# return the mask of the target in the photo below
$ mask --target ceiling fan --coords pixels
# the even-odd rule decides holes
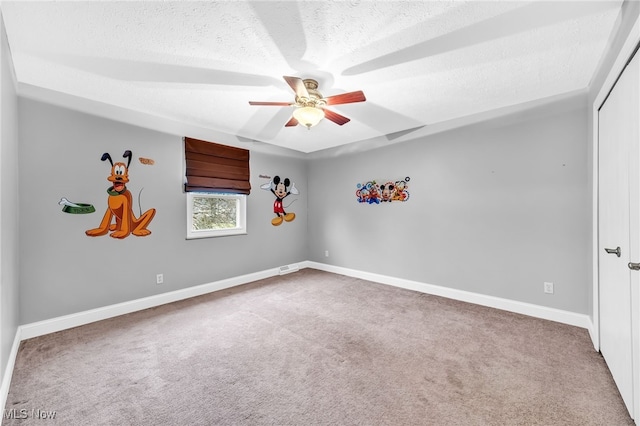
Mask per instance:
[[[298,77],[284,76],[285,80],[294,91],[296,95],[294,102],[274,102],[250,101],[249,104],[256,106],[292,106],[296,107],[291,118],[285,125],[285,127],[291,127],[301,124],[305,126],[309,129],[317,124],[322,118],[326,118],[339,125],[343,125],[351,120],[350,119],[333,111],[326,109],[326,106],[359,102],[366,101],[363,91],[357,91],[331,96],[325,98],[318,90],[318,81],[311,79],[302,79]]]

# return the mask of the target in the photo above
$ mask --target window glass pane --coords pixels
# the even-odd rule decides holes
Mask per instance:
[[[246,195],[233,193],[201,193],[187,192],[187,239],[213,237],[246,234]]]
[[[206,197],[193,197],[193,219],[192,230],[222,229],[237,228],[238,208],[238,203],[236,199],[230,199]]]

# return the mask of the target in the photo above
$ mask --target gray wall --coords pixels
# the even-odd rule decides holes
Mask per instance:
[[[587,162],[586,94],[567,99],[561,105],[549,105],[514,116],[505,117],[427,137],[422,139],[362,153],[312,161],[309,166],[309,254],[311,260],[339,266],[581,313],[588,313],[589,227],[589,205]],[[356,202],[356,183],[370,180],[395,180],[410,176],[410,200],[404,203],[361,204]],[[555,295],[543,294],[544,281],[555,282]]]
[[[252,192],[248,201],[249,235],[186,241],[185,236],[186,205],[182,187],[182,138],[22,98],[19,103],[20,143],[20,323],[29,323],[271,268],[306,259],[582,313],[588,312],[589,221],[586,120],[586,96],[577,96],[552,105],[431,136],[424,139],[357,154],[309,161],[251,151]],[[97,226],[106,207],[109,165],[99,160],[103,152],[110,152],[115,161],[129,148],[135,156],[155,159],[155,166],[132,163],[129,188],[136,196],[142,187],[142,209],[157,208],[149,237],[114,240],[109,237],[88,238],[83,231]],[[368,180],[399,179],[410,175],[410,201],[385,205],[360,205],[355,200],[356,183]],[[273,195],[258,187],[276,174],[293,179],[301,193],[291,208],[297,215],[296,221],[276,227],[271,226]],[[58,202],[62,196],[74,202],[94,204],[98,212],[86,215],[63,214]],[[557,292],[551,296],[542,293],[543,281],[555,282]],[[165,284],[155,285],[156,273],[164,273]]]
[[[19,244],[18,231],[18,135],[17,98],[15,88],[13,67],[3,21],[0,17],[0,91],[1,95],[0,104],[0,195],[0,268],[0,338],[1,342],[0,361],[0,374],[4,374],[18,326],[18,310],[19,290],[18,261]]]
[[[251,176],[252,192],[248,199],[248,235],[192,240],[186,240],[186,197],[183,191],[183,147],[181,137],[157,132],[26,99],[19,99],[20,148],[20,234],[21,238],[20,279],[21,285],[20,320],[23,324],[259,271],[307,259],[307,164],[304,160],[251,152]],[[154,208],[158,211],[149,228],[153,233],[146,237],[131,236],[123,240],[116,240],[108,236],[88,238],[84,230],[97,227],[107,206],[110,165],[99,160],[104,152],[109,152],[116,162],[127,148],[133,151],[134,161],[131,165],[129,188],[136,198],[140,189],[143,209]],[[292,178],[300,192],[299,196],[286,198],[285,204],[297,198],[289,210],[298,214],[295,220],[275,228],[272,224],[274,195],[258,187],[269,180],[258,175],[278,175]],[[93,204],[97,210],[94,214],[78,215],[63,213],[58,203],[62,196],[73,202]],[[140,164],[138,156],[155,160],[154,166]],[[157,273],[164,273],[164,285],[155,284]]]

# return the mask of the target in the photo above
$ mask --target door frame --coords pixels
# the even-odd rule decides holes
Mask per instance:
[[[595,98],[592,105],[592,210],[592,270],[593,306],[593,314],[591,328],[589,332],[593,343],[596,350],[600,351],[600,340],[599,259],[600,255],[599,248],[599,119],[599,111],[604,102],[640,43],[640,17],[638,17],[624,43]],[[633,382],[634,394],[633,409],[636,419],[640,418],[640,361],[640,333],[634,333],[633,340]],[[633,273],[632,278],[632,304],[636,313],[640,307],[640,301],[638,296],[640,288],[636,288],[640,283],[640,273]],[[638,318],[632,316],[632,326],[636,332],[640,330]],[[640,262],[640,253],[637,253],[638,258],[630,261]]]

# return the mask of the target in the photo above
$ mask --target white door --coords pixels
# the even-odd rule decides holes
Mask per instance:
[[[637,178],[640,110],[640,60],[637,55],[629,64],[620,77],[599,112],[599,278],[600,326],[600,349],[630,414],[635,418],[634,407],[637,403],[634,393],[634,334],[640,331],[633,325],[636,314],[631,311],[635,305],[632,301],[632,275],[640,273],[629,269],[629,262],[640,262],[638,224],[636,214],[632,208],[638,197],[631,203],[629,189],[640,190],[638,183],[633,179]],[[633,234],[629,227],[635,228]],[[636,253],[631,252],[632,246]]]

